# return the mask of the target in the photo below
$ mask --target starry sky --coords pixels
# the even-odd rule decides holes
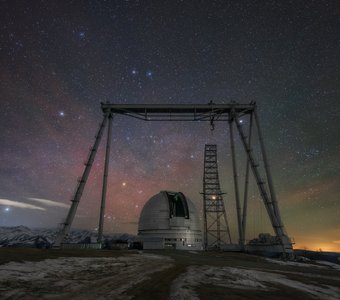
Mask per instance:
[[[0,5],[0,154],[0,226],[26,225],[32,227],[56,227],[66,216],[70,202],[102,117],[100,102],[122,103],[205,104],[211,101],[220,103],[256,101],[281,212],[288,234],[295,239],[297,248],[340,251],[340,133],[340,95],[339,66],[340,6],[338,1],[176,1],[42,1],[1,0]],[[179,122],[173,123],[145,122],[118,115],[113,120],[105,231],[136,233],[139,214],[145,202],[161,190],[181,191],[193,200],[201,212],[204,145],[211,142],[218,145],[220,179],[234,241],[237,231],[230,151],[228,123],[219,122],[211,132],[209,123]],[[74,222],[73,228],[96,229],[98,223],[105,145],[103,138]],[[250,182],[247,240],[253,238],[260,232],[271,232],[265,209],[261,203],[254,182]],[[244,180],[244,158],[239,137],[236,141],[240,183]]]

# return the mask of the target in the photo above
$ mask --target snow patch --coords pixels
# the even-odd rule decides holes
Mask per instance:
[[[319,260],[315,261],[315,262],[322,265],[328,266],[334,269],[339,270],[340,270],[340,265],[338,264],[326,261],[322,261]]]
[[[191,266],[187,268],[187,272],[179,276],[172,284],[171,289],[170,299],[199,299],[194,288],[202,284],[206,284],[225,287],[228,288],[249,289],[268,290],[270,289],[267,284],[276,284],[291,287],[314,296],[319,299],[332,300],[339,300],[338,296],[340,293],[340,289],[335,287],[323,285],[322,287],[313,285],[306,284],[288,279],[286,276],[274,273],[252,270],[248,270],[239,268],[225,267],[199,266]]]
[[[148,275],[168,268],[172,266],[172,259],[164,256],[144,254],[117,257],[93,258],[75,257],[52,259],[48,259],[37,262],[25,262],[23,263],[13,262],[2,265],[0,271],[0,283],[1,299],[100,299],[131,299],[124,293],[129,289],[135,285],[149,278]]]
[[[307,263],[301,262],[286,261],[280,260],[278,260],[266,258],[264,259],[269,262],[274,263],[285,266],[303,267],[311,267],[323,269],[326,269],[326,267],[306,262]]]

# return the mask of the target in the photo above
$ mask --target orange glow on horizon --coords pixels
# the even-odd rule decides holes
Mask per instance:
[[[295,249],[304,250],[316,251],[320,251],[320,248],[322,252],[340,252],[340,244],[334,243],[297,243],[293,245],[294,250]]]

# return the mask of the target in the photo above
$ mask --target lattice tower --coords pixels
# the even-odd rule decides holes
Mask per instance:
[[[221,249],[222,246],[226,244],[231,244],[231,239],[227,216],[220,186],[218,171],[217,156],[217,145],[211,144],[205,144],[204,163],[203,188],[204,237],[204,246],[205,250],[212,249]]]

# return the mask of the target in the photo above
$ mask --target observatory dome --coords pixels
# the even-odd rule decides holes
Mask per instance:
[[[139,219],[138,234],[143,244],[143,249],[158,249],[169,248],[187,250],[202,250],[202,235],[200,226],[198,213],[194,205],[183,193],[167,191],[162,191],[154,196],[144,205]]]

